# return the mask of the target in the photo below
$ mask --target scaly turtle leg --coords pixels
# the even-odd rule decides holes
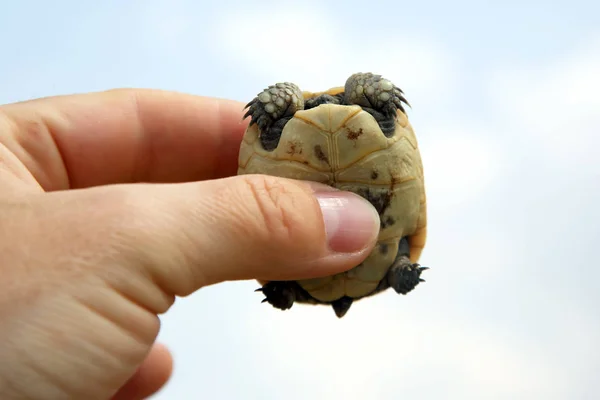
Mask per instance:
[[[255,290],[257,292],[262,292],[265,297],[262,301],[263,303],[267,302],[277,309],[284,310],[290,309],[295,302],[312,303],[316,302],[296,281],[270,281],[260,288]]]
[[[343,104],[352,105],[352,104],[361,106],[363,110],[370,113],[378,123],[385,136],[391,137],[395,130],[395,122],[398,108],[404,113],[403,103],[409,105],[403,94],[403,91],[388,80],[383,78],[379,75],[368,73],[357,73],[350,76],[345,83],[344,96]]]
[[[265,89],[246,105],[247,111],[243,118],[251,117],[250,126],[257,123],[260,133],[259,137],[264,149],[270,151],[274,150],[277,146],[279,142],[283,128],[287,122],[292,119],[296,111],[304,109],[304,99],[301,91],[297,85],[287,82],[272,85]]]
[[[420,282],[424,282],[424,280],[420,278],[421,273],[430,268],[422,267],[416,263],[411,263],[409,256],[410,256],[410,247],[407,238],[402,238],[399,244],[398,252],[395,260],[387,274],[387,282],[397,293],[405,295],[414,289]]]

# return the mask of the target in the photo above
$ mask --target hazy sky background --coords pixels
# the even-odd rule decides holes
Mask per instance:
[[[129,87],[151,87],[248,101],[268,84],[292,80],[308,91],[341,85],[352,72],[369,71],[382,74],[402,88],[414,108],[407,110],[421,145],[429,203],[429,240],[420,262],[430,267],[425,283],[407,297],[391,292],[355,304],[343,320],[338,320],[329,307],[296,307],[283,313],[262,304],[254,282],[229,283],[207,288],[182,300],[164,317],[160,339],[172,349],[175,359],[174,377],[156,399],[400,399],[556,399],[583,400],[599,398],[600,352],[600,271],[597,253],[600,240],[600,162],[595,159],[600,150],[600,2],[586,1],[504,1],[495,5],[478,1],[367,2],[201,1],[5,1],[0,7],[0,103],[51,95]]]

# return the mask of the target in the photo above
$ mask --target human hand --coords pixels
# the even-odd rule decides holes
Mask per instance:
[[[120,90],[41,99],[0,107],[0,371],[0,399],[144,399],[159,390],[171,376],[171,357],[165,348],[154,344],[159,330],[159,314],[166,312],[178,296],[186,296],[205,286],[229,280],[254,279],[275,280],[317,277],[347,270],[364,260],[374,245],[379,227],[378,215],[369,203],[354,195],[313,184],[266,176],[236,176],[237,156],[244,127],[241,103],[167,92],[144,90]]]

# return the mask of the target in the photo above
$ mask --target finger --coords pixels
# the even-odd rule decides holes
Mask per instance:
[[[170,304],[170,295],[186,296],[204,286],[228,280],[253,279],[274,280],[307,278],[334,274],[352,268],[364,260],[375,244],[379,230],[379,217],[373,206],[361,197],[354,194],[335,190],[328,186],[262,175],[245,175],[217,180],[173,185],[127,185],[96,188],[80,192],[64,192],[55,195],[72,199],[73,207],[65,207],[66,200],[59,201],[63,209],[69,208],[69,216],[61,215],[60,229],[69,230],[73,240],[62,239],[77,251],[82,246],[97,257],[111,257],[86,263],[103,266],[96,271],[129,298],[134,298],[155,313],[164,312]],[[139,277],[148,278],[167,295],[162,303],[160,294],[140,293]],[[84,231],[69,226],[80,220],[88,220]],[[137,277],[124,277],[125,270]],[[102,212],[91,212],[101,204]]]
[[[148,182],[181,182],[221,177],[236,174],[238,148],[247,123],[242,120],[244,104],[233,101],[202,97],[166,91],[133,89],[46,98],[0,107],[0,131],[6,132],[4,138],[10,148],[28,168],[45,190],[53,190],[87,187],[113,183]]]
[[[169,379],[172,373],[172,367],[173,361],[170,353],[164,345],[156,344],[151,350],[148,356],[141,365],[133,376],[112,398],[112,400],[140,400],[145,399],[162,389]]]

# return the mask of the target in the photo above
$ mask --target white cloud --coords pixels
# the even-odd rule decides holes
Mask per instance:
[[[508,120],[515,131],[514,135],[521,135],[528,140],[533,139],[532,145],[543,151],[557,164],[567,163],[573,166],[596,166],[596,170],[600,172],[596,158],[600,144],[600,77],[600,34],[594,39],[549,64],[523,65],[508,64],[503,66],[491,75],[490,94],[498,114]]]
[[[381,37],[369,34],[368,29],[349,29],[342,20],[333,16],[321,5],[304,3],[286,7],[265,10],[253,3],[251,8],[238,10],[233,14],[229,14],[215,25],[215,33],[223,39],[215,43],[221,55],[242,66],[246,70],[252,70],[262,78],[264,86],[281,81],[291,81],[297,83],[303,90],[318,91],[343,85],[347,77],[356,72],[372,72],[382,74],[402,88],[412,98],[437,94],[441,91],[451,90],[454,61],[445,51],[427,39],[402,35]]]

